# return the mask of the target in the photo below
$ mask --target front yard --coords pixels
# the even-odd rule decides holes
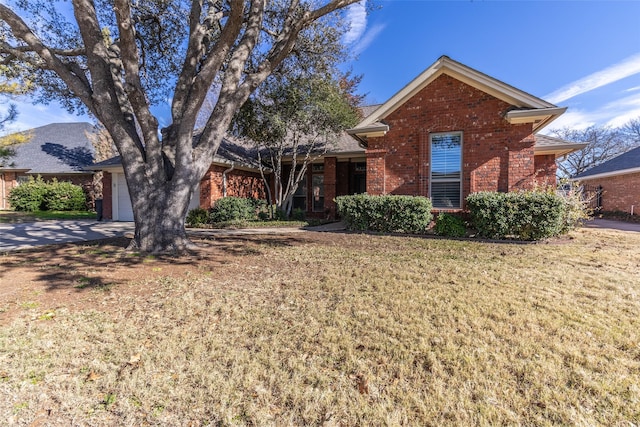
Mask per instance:
[[[556,425],[640,425],[640,234],[582,228],[566,239],[540,244],[502,244],[422,238],[320,233],[198,241],[205,246],[200,254],[181,258],[145,257],[121,252],[126,239],[0,255],[0,418],[14,425],[181,425]]]

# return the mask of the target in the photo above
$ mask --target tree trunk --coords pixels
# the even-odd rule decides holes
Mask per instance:
[[[166,253],[180,253],[198,248],[189,239],[186,233],[185,223],[192,192],[200,178],[186,179],[174,174],[171,180],[164,179],[147,179],[135,175],[127,176],[128,187],[134,213],[135,229],[134,237],[127,249],[153,254]],[[195,172],[190,174],[192,176],[196,176]]]

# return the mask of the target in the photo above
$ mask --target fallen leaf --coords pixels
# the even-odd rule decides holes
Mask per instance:
[[[358,376],[357,382],[358,388],[358,390],[360,394],[369,394],[369,388],[368,381],[365,377],[361,376]]]
[[[95,381],[102,377],[102,376],[98,374],[94,371],[90,371],[86,378],[86,381]]]

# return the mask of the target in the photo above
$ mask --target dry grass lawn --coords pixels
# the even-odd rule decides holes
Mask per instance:
[[[304,234],[305,238],[257,237],[240,241],[200,242],[219,252],[213,264],[204,257],[187,262],[182,259],[144,259],[146,273],[121,283],[111,277],[109,286],[82,286],[82,281],[70,284],[87,303],[79,306],[47,302],[47,291],[32,300],[1,301],[0,308],[15,313],[0,328],[0,417],[11,425],[164,425],[187,426],[224,425],[595,425],[640,426],[640,234],[580,228],[567,239],[543,244],[508,244],[349,234]],[[89,246],[65,246],[67,259],[94,256],[114,261],[108,272],[141,267],[126,263],[119,244],[88,251]],[[47,252],[34,253],[21,265],[14,254],[0,257],[5,282],[24,268],[47,269]],[[81,268],[82,262],[69,264],[68,269]],[[108,274],[97,269],[92,278]]]

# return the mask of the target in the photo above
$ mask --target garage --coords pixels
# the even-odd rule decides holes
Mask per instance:
[[[134,221],[133,211],[125,178],[124,173],[113,173],[113,190],[112,194],[113,218],[114,221]],[[192,196],[189,206],[189,210],[199,207],[199,196],[200,190],[198,185],[194,194],[195,197]]]

